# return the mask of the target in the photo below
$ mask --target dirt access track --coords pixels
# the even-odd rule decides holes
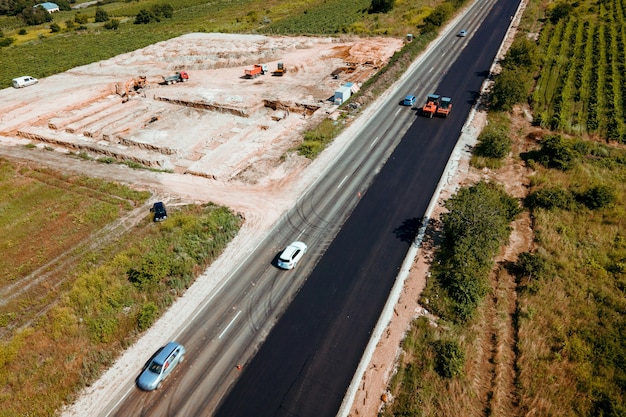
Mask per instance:
[[[302,140],[302,132],[338,109],[333,99],[335,90],[350,81],[353,91],[386,63],[393,53],[402,47],[403,40],[387,38],[363,38],[268,37],[257,35],[194,33],[166,41],[103,61],[80,67],[43,79],[36,85],[19,90],[11,88],[0,91],[0,142],[34,143],[100,158],[135,162],[149,167],[229,182],[233,181],[248,184],[261,184],[286,177],[294,169],[301,168],[308,163],[304,158],[285,154]],[[163,76],[172,75],[177,71],[188,71],[190,79],[186,82],[163,86]],[[250,69],[255,64],[265,64],[270,72],[250,79],[243,76],[245,69]],[[132,80],[146,76],[147,86],[135,92]],[[280,61],[288,71],[282,76],[272,75]]]

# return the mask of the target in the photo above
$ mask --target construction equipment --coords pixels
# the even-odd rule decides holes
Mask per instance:
[[[181,72],[177,72],[173,75],[167,76],[163,76],[163,81],[160,83],[163,84],[170,85],[175,83],[182,82],[186,82],[189,78],[189,74],[185,71],[179,71]]]
[[[442,97],[437,108],[436,112],[436,116],[447,117],[450,112],[452,108],[451,98],[447,97]]]
[[[120,83],[116,85],[116,93],[123,98],[123,103],[127,102],[130,99],[131,95],[141,94],[142,92],[145,98],[145,93],[144,89],[148,87],[149,83],[146,76],[140,76],[136,78],[132,78],[122,85]]]
[[[265,65],[259,64],[255,64],[252,69],[248,69],[244,70],[244,77],[249,78],[255,78],[259,76],[260,75],[264,75],[267,71],[267,66]]]
[[[285,65],[281,62],[280,61],[277,65],[277,69],[271,74],[274,76],[283,76],[287,71],[287,69]]]
[[[421,109],[422,115],[432,118],[435,113],[436,112],[439,105],[440,97],[439,95],[435,94],[430,94],[427,96],[427,100],[425,104]]]

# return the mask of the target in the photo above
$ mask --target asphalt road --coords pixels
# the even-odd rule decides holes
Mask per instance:
[[[142,392],[129,380],[122,390],[124,394],[104,405],[100,416],[210,416],[225,397],[219,416],[330,416],[336,413],[413,236],[464,122],[517,4],[517,0],[500,0],[499,19],[487,13],[496,0],[479,0],[450,32],[435,42],[432,52],[421,58],[420,63],[341,154],[253,252],[232,260],[233,272],[221,280],[221,285],[192,318],[181,318],[186,327],[175,338],[186,346],[186,359],[173,373],[158,392]],[[397,105],[406,94],[413,93],[420,99],[433,90],[446,75],[438,93],[453,97],[454,109],[447,120],[417,118],[415,110]],[[275,258],[282,248],[292,240],[304,240],[309,246],[309,251],[294,271],[281,271],[275,267]],[[454,36],[462,27],[470,30],[470,36],[461,39]],[[476,29],[487,15],[487,29]],[[452,65],[460,53],[464,57]],[[237,370],[235,364],[243,364],[242,370]],[[145,352],[147,360],[153,352]]]
[[[499,0],[456,61],[450,68],[437,89],[440,94],[453,97],[453,111],[447,119],[416,119],[317,265],[300,291],[220,407],[216,415],[225,417],[298,416],[324,417],[336,415],[367,343],[423,216],[458,138],[460,131],[484,81],[518,4],[518,0]]]

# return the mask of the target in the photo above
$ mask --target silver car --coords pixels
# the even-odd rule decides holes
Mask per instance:
[[[139,388],[148,391],[159,389],[162,385],[163,380],[173,371],[176,366],[184,360],[185,350],[182,345],[174,341],[172,341],[162,348],[151,360],[137,379],[136,382]]]
[[[295,268],[298,262],[307,251],[307,246],[304,242],[296,241],[288,245],[283,251],[279,257],[277,263],[280,268],[289,270]]]

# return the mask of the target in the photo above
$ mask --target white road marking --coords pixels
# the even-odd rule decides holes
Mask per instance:
[[[379,138],[379,136],[377,136],[373,141],[370,146],[371,147],[373,147],[377,142]]]
[[[397,116],[402,109],[400,108],[396,111],[395,116]]]
[[[341,181],[337,187],[337,189],[341,188],[344,183],[348,178],[348,176],[345,176],[343,180]]]
[[[235,316],[221,333],[218,337],[220,340],[229,329],[241,313],[241,310],[239,310]]]

